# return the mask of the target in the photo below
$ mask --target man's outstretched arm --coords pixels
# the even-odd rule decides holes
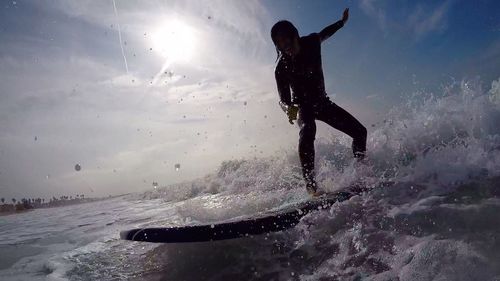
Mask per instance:
[[[344,26],[348,19],[349,13],[348,14],[349,10],[350,9],[346,8],[343,13],[342,19],[326,27],[322,30],[321,30],[319,34],[321,42],[322,42],[329,38],[330,37],[337,31]]]

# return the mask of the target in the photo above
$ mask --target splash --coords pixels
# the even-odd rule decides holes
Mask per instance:
[[[369,155],[375,162],[376,168],[384,170],[391,177],[403,181],[432,182],[441,185],[461,184],[478,177],[498,176],[500,169],[500,128],[497,124],[500,119],[500,107],[495,98],[499,95],[498,80],[493,82],[490,91],[485,91],[478,80],[457,82],[445,87],[441,96],[429,95],[424,98],[420,98],[424,93],[416,93],[403,105],[392,109],[389,113],[384,124],[369,135]]]
[[[500,119],[500,93],[499,80],[493,82],[490,90],[484,90],[479,81],[462,81],[448,85],[440,95],[417,92],[409,97],[406,103],[391,109],[385,118],[385,122],[369,133],[367,146],[370,165],[357,167],[350,153],[351,140],[348,136],[316,140],[316,176],[320,187],[327,191],[334,191],[360,181],[373,186],[387,181],[404,182],[414,182],[444,186],[453,186],[463,184],[476,179],[492,177],[500,175],[500,127],[496,125]],[[250,193],[263,198],[272,193],[279,194],[289,192],[301,193],[304,188],[297,153],[294,147],[265,158],[224,161],[217,172],[187,183],[177,184],[160,190],[155,194],[149,193],[144,196],[163,197],[174,200],[182,200],[205,194],[234,194],[238,195]]]

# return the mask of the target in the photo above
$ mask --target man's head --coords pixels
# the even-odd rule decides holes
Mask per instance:
[[[293,57],[298,54],[300,48],[299,43],[299,35],[297,30],[291,22],[284,20],[278,22],[272,27],[271,32],[271,37],[278,53],[284,53],[289,56]]]

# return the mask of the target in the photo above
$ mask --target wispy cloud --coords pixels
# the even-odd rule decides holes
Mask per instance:
[[[364,13],[376,20],[379,26],[384,32],[387,31],[387,19],[385,10],[379,6],[376,2],[380,3],[380,1],[374,0],[361,0],[360,3],[360,7]]]
[[[405,12],[401,15],[408,20],[404,21],[398,20],[396,15],[391,16],[391,13],[399,14],[398,9],[387,6],[387,1],[383,0],[361,0],[359,5],[362,11],[368,16],[377,22],[377,24],[382,31],[387,35],[389,31],[408,32],[414,36],[415,40],[419,40],[432,32],[437,32],[444,31],[448,27],[447,22],[447,17],[451,6],[451,1],[450,0],[442,2],[435,6],[431,6],[418,3],[412,9],[410,5],[410,12]]]
[[[417,40],[425,36],[430,33],[435,32],[444,31],[447,27],[447,16],[451,6],[450,1],[446,1],[436,7],[430,8],[426,8],[421,5],[418,5],[414,12],[408,17],[408,26],[413,32]]]

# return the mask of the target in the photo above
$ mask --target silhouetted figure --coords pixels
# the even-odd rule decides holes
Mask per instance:
[[[320,120],[345,133],[353,138],[352,149],[355,157],[362,160],[365,156],[367,131],[365,127],[353,116],[330,100],[325,90],[321,56],[321,43],[330,37],[348,21],[348,9],[344,9],[342,19],[328,26],[318,33],[312,33],[307,36],[299,37],[298,31],[291,22],[285,20],[277,22],[271,29],[271,36],[278,54],[278,62],[275,69],[275,76],[280,99],[280,105],[287,114],[291,124],[297,119],[300,128],[298,149],[304,178],[308,192],[314,195],[319,195],[314,177],[314,143],[316,131],[315,119]]]

